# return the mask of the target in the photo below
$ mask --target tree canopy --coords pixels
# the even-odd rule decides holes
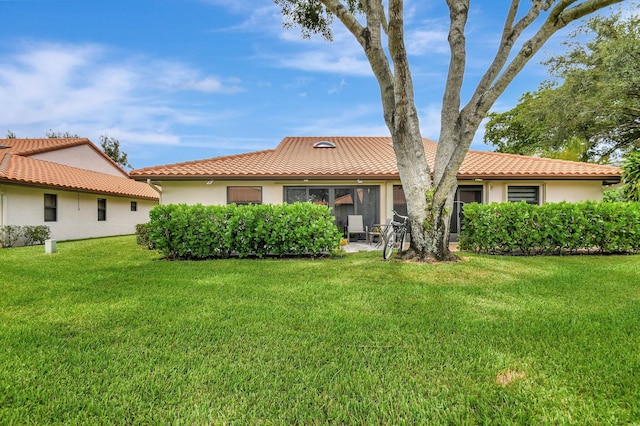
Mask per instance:
[[[499,152],[503,152],[604,163],[620,159],[624,154],[640,148],[640,16],[624,16],[619,13],[608,17],[595,16],[579,28],[565,43],[569,50],[564,54],[545,61],[552,78],[542,83],[536,92],[523,94],[517,106],[505,113],[490,113],[484,138],[486,142],[495,146]],[[586,43],[582,41],[586,35],[592,37]]]
[[[131,164],[128,161],[128,155],[124,152],[120,150],[120,144],[119,140],[113,137],[109,137],[106,133],[100,136],[100,145],[103,151],[120,166],[125,167],[132,168]]]

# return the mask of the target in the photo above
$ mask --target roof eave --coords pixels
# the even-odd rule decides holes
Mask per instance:
[[[399,174],[324,174],[320,175],[310,174],[290,174],[286,175],[278,174],[262,174],[260,175],[131,175],[131,178],[138,181],[145,181],[149,180],[156,181],[164,181],[223,180],[287,180],[359,180],[399,180]]]
[[[154,196],[147,196],[136,194],[127,193],[112,191],[101,191],[74,187],[66,185],[61,185],[41,183],[31,182],[14,179],[11,179],[0,177],[0,183],[24,187],[39,188],[49,189],[53,188],[66,191],[114,196],[124,198],[129,198],[144,199],[154,201],[158,201],[160,197]]]

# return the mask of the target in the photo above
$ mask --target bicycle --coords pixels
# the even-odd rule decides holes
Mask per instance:
[[[392,220],[386,230],[383,236],[383,259],[385,260],[389,259],[394,248],[397,248],[399,255],[402,255],[408,229],[407,225],[408,220],[408,216],[399,215],[396,211],[393,211],[394,218],[399,217],[401,221]]]

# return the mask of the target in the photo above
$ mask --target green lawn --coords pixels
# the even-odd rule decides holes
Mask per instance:
[[[169,262],[135,245],[133,236],[60,243],[56,254],[45,255],[43,246],[0,250],[0,424],[329,424],[623,424],[640,422],[640,256],[572,257],[494,257],[464,254],[466,261],[454,264],[425,265],[382,261],[379,252],[354,254],[332,260],[224,260],[193,262]]]

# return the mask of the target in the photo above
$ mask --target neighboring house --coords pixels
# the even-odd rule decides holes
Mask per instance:
[[[365,226],[380,223],[391,217],[392,209],[402,213],[407,210],[390,137],[287,137],[275,149],[134,170],[130,174],[133,179],[150,180],[162,185],[161,203],[214,204],[274,203],[308,201],[325,204],[333,208],[337,226],[344,228],[349,214],[363,214]],[[536,204],[563,201],[601,200],[604,185],[620,182],[620,169],[616,167],[480,151],[469,151],[458,174],[459,187],[456,196],[451,228],[454,238],[459,231],[462,205],[469,202],[487,203],[524,200]],[[424,145],[428,160],[433,164],[437,143],[424,139]]]
[[[51,231],[51,238],[59,240],[79,239],[128,234],[134,234],[136,223],[147,223],[149,210],[159,202],[158,192],[148,185],[129,178],[128,174],[89,140],[81,138],[61,139],[0,139],[0,225],[47,225]]]

